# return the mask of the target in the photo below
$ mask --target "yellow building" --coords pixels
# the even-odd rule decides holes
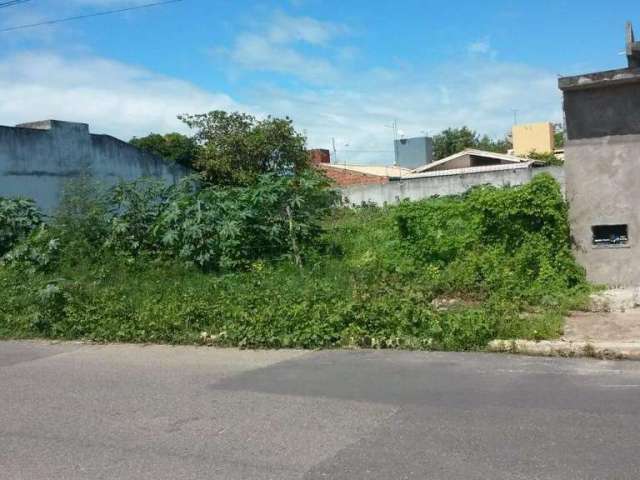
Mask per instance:
[[[552,153],[555,149],[555,129],[552,123],[547,122],[530,124],[514,125],[512,131],[513,150],[515,155],[520,156],[525,156],[532,152],[541,153]]]

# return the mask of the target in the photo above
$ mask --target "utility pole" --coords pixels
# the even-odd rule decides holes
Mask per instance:
[[[333,158],[333,163],[337,163],[337,153],[335,141],[335,138],[332,137],[331,142],[332,140],[332,144]]]
[[[389,125],[384,125],[388,128],[392,128],[393,132],[394,144],[394,165],[397,166],[398,164],[398,151],[397,147],[398,133],[398,124],[397,119],[394,119],[392,125],[388,126]]]
[[[515,109],[511,111],[513,111],[514,118],[513,125],[517,125],[517,119],[518,111],[519,110]]]

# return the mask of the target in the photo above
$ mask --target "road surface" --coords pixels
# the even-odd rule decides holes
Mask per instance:
[[[245,351],[187,347],[61,344],[56,345],[34,342],[0,342],[0,479],[73,479],[278,479],[637,479],[640,471],[640,363],[517,357],[504,355],[375,351]]]

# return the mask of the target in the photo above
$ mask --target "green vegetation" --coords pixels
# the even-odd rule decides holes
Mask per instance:
[[[564,148],[565,144],[565,132],[563,124],[559,123],[555,124],[554,123],[555,131],[554,137],[555,143],[555,147],[556,149],[560,149]]]
[[[329,209],[333,195],[313,172],[293,176],[257,175],[254,184],[235,187],[213,185],[190,179],[170,189],[146,182],[127,183],[98,196],[86,180],[69,190],[59,214],[44,228],[34,221],[28,239],[14,242],[0,269],[0,336],[91,340],[109,342],[206,343],[247,347],[290,347],[317,348],[341,346],[466,350],[483,348],[490,339],[519,337],[536,339],[554,337],[562,330],[562,314],[584,300],[588,287],[570,252],[566,206],[552,177],[540,174],[528,185],[508,189],[478,188],[461,197],[438,198],[386,208]],[[3,234],[7,238],[25,238],[24,223],[2,220],[2,225],[15,225],[15,233]],[[3,199],[0,212],[7,208]]]
[[[42,224],[43,216],[38,210],[33,201],[25,199],[9,199],[0,197],[0,256],[4,255],[13,248],[36,228]]]
[[[192,139],[175,134],[136,139],[132,142],[176,162],[194,166],[200,172],[171,187],[147,179],[103,189],[87,176],[67,185],[59,210],[47,223],[31,201],[0,199],[0,337],[35,337],[135,342],[201,343],[250,347],[288,347],[317,348],[341,346],[465,350],[483,348],[492,338],[551,338],[561,333],[563,313],[585,300],[588,289],[583,273],[571,257],[566,206],[556,182],[549,176],[539,175],[528,185],[509,189],[477,188],[459,197],[437,198],[391,207],[337,208],[337,197],[322,174],[309,166],[304,137],[295,131],[289,118],[257,120],[247,114],[216,112],[181,117],[196,132]],[[435,139],[436,154],[442,156],[468,147],[501,150],[507,146],[464,128],[446,131]]]
[[[178,117],[195,131],[194,138],[199,147],[194,164],[197,170],[201,172],[207,181],[217,185],[246,186],[254,184],[259,176],[267,173],[290,174],[304,169],[308,163],[308,156],[305,137],[294,129],[292,121],[288,118],[281,119],[270,117],[259,121],[251,115],[235,112],[213,111],[205,114],[185,115]]]
[[[560,166],[564,165],[564,161],[556,156],[554,153],[550,152],[540,153],[533,151],[527,155],[528,158],[542,162],[549,166]]]
[[[198,145],[194,139],[179,133],[174,132],[163,135],[152,133],[144,137],[135,137],[131,139],[129,143],[145,151],[152,153],[161,157],[170,163],[176,163],[188,167],[193,168],[198,152]]]
[[[249,186],[254,184],[261,175],[272,173],[281,175],[300,172],[307,167],[308,159],[305,137],[296,131],[290,119],[267,117],[261,121],[250,115],[238,112],[213,111],[203,114],[178,116],[194,133],[191,137],[176,132],[163,135],[152,133],[144,137],[131,139],[129,143],[139,148],[164,158],[167,162],[181,164],[201,173],[209,184],[231,186]]]
[[[511,143],[507,138],[495,140],[486,135],[481,136],[476,132],[465,126],[458,128],[449,128],[434,136],[433,138],[434,160],[440,160],[468,148],[472,148],[499,153],[505,153],[512,147]]]

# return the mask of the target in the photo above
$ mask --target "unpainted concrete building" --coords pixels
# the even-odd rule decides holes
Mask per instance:
[[[108,135],[90,134],[88,124],[49,120],[18,125],[14,127],[0,126],[0,196],[33,198],[44,211],[51,212],[58,206],[61,192],[68,180],[87,174],[106,184],[114,184],[121,180],[129,181],[144,177],[154,177],[173,184],[190,171],[181,165],[170,165],[161,158],[138,149],[127,143]]]
[[[566,187],[575,257],[586,268],[589,281],[614,286],[640,286],[640,42],[635,42],[632,27],[627,24],[627,44],[628,68],[561,78],[558,85],[563,92],[567,140],[565,147]]]

